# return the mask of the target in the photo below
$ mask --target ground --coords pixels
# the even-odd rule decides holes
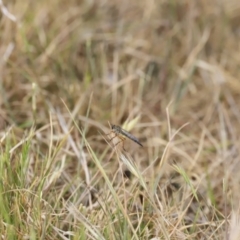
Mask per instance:
[[[0,0],[0,148],[0,219],[1,239],[203,239],[223,239],[240,240],[239,198],[240,174],[240,79],[240,0],[194,0],[144,0],[140,1],[100,0],[78,0],[24,1]],[[137,138],[143,147],[111,130],[111,124],[116,124]]]

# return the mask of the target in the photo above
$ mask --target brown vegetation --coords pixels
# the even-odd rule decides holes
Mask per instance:
[[[239,0],[157,1],[150,0],[138,1],[90,1],[80,0],[4,1],[0,0],[0,147],[0,229],[2,239],[221,239],[240,240],[239,204],[240,194],[240,43],[240,4]],[[121,143],[114,147],[115,141],[106,136],[111,130],[109,123],[121,126],[139,139],[143,147],[126,139],[123,150]]]

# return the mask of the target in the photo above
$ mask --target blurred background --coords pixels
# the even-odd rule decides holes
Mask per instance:
[[[134,126],[131,131],[145,147],[141,148],[128,141],[126,147],[140,170],[144,172],[147,182],[157,182],[169,195],[161,192],[161,197],[167,199],[176,191],[180,203],[184,200],[179,192],[184,181],[182,176],[186,173],[201,198],[198,208],[191,202],[191,209],[185,213],[191,223],[199,210],[199,222],[212,221],[217,224],[205,229],[206,239],[211,239],[213,232],[220,238],[230,231],[226,224],[218,225],[215,221],[231,219],[231,213],[239,215],[240,183],[240,143],[239,138],[240,126],[240,2],[236,0],[181,0],[146,0],[140,1],[110,0],[83,0],[19,1],[9,0],[0,2],[0,125],[2,152],[10,150],[13,166],[23,156],[14,148],[33,131],[34,132],[29,149],[29,162],[27,185],[34,180],[41,168],[37,162],[47,158],[48,153],[55,149],[57,153],[49,171],[53,173],[65,155],[64,167],[54,183],[50,181],[45,190],[48,194],[50,190],[59,191],[59,186],[73,185],[78,186],[79,182],[85,182],[79,188],[78,203],[88,207],[94,200],[85,192],[86,183],[94,188],[100,195],[100,189],[106,186],[91,158],[87,146],[83,144],[84,136],[95,153],[100,160],[109,178],[113,179],[119,166],[104,134],[110,131],[108,122],[122,126],[127,121],[134,121]],[[200,239],[201,230],[197,230],[189,233],[190,239]],[[61,196],[65,199],[74,192],[69,187]],[[77,148],[85,154],[85,162],[80,159]],[[12,145],[9,149],[5,136],[7,132]],[[177,239],[188,239],[186,235],[178,235]],[[166,206],[169,211],[171,204],[167,202]],[[185,171],[176,170],[176,165]],[[64,135],[71,134],[71,140]],[[83,130],[83,135],[79,134],[79,129]],[[162,186],[159,179],[163,180]]]

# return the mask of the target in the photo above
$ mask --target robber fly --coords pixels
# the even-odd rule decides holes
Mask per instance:
[[[125,138],[126,137],[130,139],[142,147],[143,147],[143,146],[138,139],[128,132],[120,127],[116,125],[113,125],[111,124],[112,131],[123,141]]]

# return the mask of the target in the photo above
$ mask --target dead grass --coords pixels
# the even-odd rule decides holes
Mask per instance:
[[[0,19],[0,141],[1,145],[0,162],[0,221],[1,239],[203,239],[223,239],[240,240],[239,204],[240,194],[240,152],[240,111],[239,107],[240,95],[240,44],[240,4],[238,0],[164,1],[53,1],[27,1],[0,1],[1,12]],[[140,139],[143,149],[127,139],[124,152],[120,143],[115,149],[106,134],[110,131],[108,122],[132,128],[131,133]]]

